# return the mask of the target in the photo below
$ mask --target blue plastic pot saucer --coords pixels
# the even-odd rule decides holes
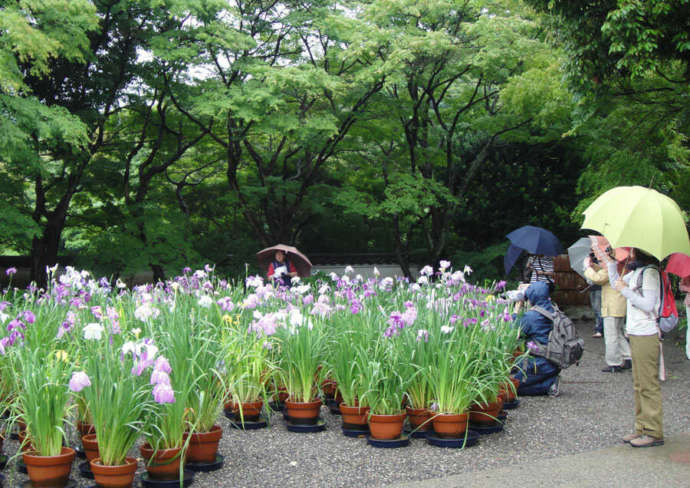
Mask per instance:
[[[481,435],[489,434],[494,433],[501,432],[503,429],[503,423],[499,421],[496,421],[491,423],[470,423],[471,430],[476,432]]]
[[[194,463],[188,462],[185,464],[185,468],[192,471],[197,472],[209,472],[221,469],[224,463],[224,457],[218,453],[214,462],[208,463]]]
[[[159,480],[152,478],[150,478],[148,472],[144,472],[141,476],[141,483],[144,488],[179,488],[180,486],[179,479],[167,480]],[[194,472],[186,469],[185,468],[183,478],[183,487],[188,487],[194,482]]]
[[[472,430],[468,430],[465,436],[457,438],[443,438],[438,436],[432,431],[428,431],[426,438],[428,444],[439,447],[450,448],[462,448],[474,446],[478,443],[480,435],[476,432]]]
[[[508,410],[518,408],[519,404],[520,404],[520,400],[516,398],[516,399],[510,402],[504,402],[503,406],[503,410],[504,409]]]
[[[369,436],[369,431],[368,426],[360,426],[348,424],[343,424],[342,429],[343,435],[354,438],[365,437]]]
[[[267,415],[263,411],[257,416],[251,416],[253,417],[244,416],[244,422],[258,422],[266,419]],[[228,409],[225,409],[224,412],[225,417],[232,421],[237,421],[238,423],[241,419],[239,415]]]
[[[89,461],[85,461],[79,464],[78,469],[82,477],[89,479],[94,479],[94,476],[91,470]]]
[[[261,415],[258,421],[246,421],[242,422],[238,419],[232,419],[230,424],[232,428],[240,430],[255,430],[265,428],[268,426],[268,420],[265,416]]]
[[[0,470],[2,470],[4,469],[6,465],[8,460],[8,456],[6,455],[0,455]]]
[[[373,447],[382,448],[397,448],[409,446],[410,440],[409,436],[405,435],[401,435],[398,439],[385,440],[375,439],[370,436],[367,436],[367,443]]]
[[[326,423],[322,418],[318,418],[317,422],[311,425],[297,424],[293,423],[289,420],[286,422],[287,430],[291,432],[302,433],[311,433],[324,431],[326,428]]]
[[[24,480],[26,481],[21,482],[20,481],[16,488],[33,488],[36,486],[29,480]],[[66,483],[59,488],[75,488],[78,486],[77,482],[71,479],[68,479]],[[2,486],[5,487],[4,483]]]
[[[420,429],[413,432],[411,427],[407,426],[406,426],[404,430],[405,434],[412,438],[426,438],[428,430],[432,430],[430,428],[427,430],[422,430]]]

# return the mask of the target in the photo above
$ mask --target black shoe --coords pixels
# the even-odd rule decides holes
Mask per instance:
[[[625,359],[623,363],[620,367],[621,369],[626,370],[631,369],[632,367],[632,361],[629,357],[628,359]]]
[[[624,369],[620,366],[608,366],[601,370],[602,372],[611,373],[616,373],[624,371],[622,370]]]

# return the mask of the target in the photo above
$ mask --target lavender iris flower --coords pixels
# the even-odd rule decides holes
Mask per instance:
[[[82,371],[77,371],[79,372],[74,372],[69,382],[69,389],[74,392],[79,392],[85,388],[91,385],[90,379],[86,373]]]
[[[153,389],[152,393],[155,401],[160,404],[169,403],[175,403],[175,399],[174,392],[170,385],[163,383],[158,383]]]

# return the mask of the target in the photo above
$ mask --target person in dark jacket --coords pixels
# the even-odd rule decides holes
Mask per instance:
[[[559,396],[559,380],[560,368],[543,357],[531,356],[519,363],[515,376],[520,382],[517,391],[518,395],[542,395]],[[519,324],[521,331],[521,336],[525,339],[529,349],[530,342],[547,344],[549,334],[553,328],[553,322],[534,310],[528,310],[523,316]],[[555,312],[550,300],[548,283],[542,282],[533,282],[526,291],[524,296],[532,306],[537,305],[551,312]]]

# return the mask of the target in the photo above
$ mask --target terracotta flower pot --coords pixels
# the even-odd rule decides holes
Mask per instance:
[[[154,450],[149,443],[145,443],[139,448],[142,456],[146,462],[145,467],[151,478],[163,480],[169,480],[178,479],[179,475],[181,456],[180,457],[181,448],[160,449],[154,454]]]
[[[27,468],[27,472],[30,479],[34,486],[64,486],[68,480],[75,455],[74,449],[67,447],[63,447],[60,455],[54,456],[41,456],[35,451],[23,453],[23,460]]]
[[[316,399],[309,402],[295,402],[288,399],[285,404],[290,421],[296,424],[309,425],[316,424],[319,416],[322,403],[320,399]]]
[[[18,431],[17,433],[18,441],[21,447],[22,452],[29,452],[34,450],[33,446],[30,440],[25,441],[27,438],[27,426],[22,422],[18,420]]]
[[[232,411],[235,415],[235,418],[238,420],[242,418],[246,421],[254,422],[258,420],[262,410],[263,406],[263,400],[252,402],[245,402],[241,403],[242,412],[242,416],[240,416],[240,404],[234,403],[233,402]]]
[[[418,429],[418,431],[427,431],[431,426],[431,422],[427,422],[431,417],[431,413],[428,409],[424,408],[415,408],[407,407],[406,411],[407,413],[407,417],[411,427],[414,429]]]
[[[99,457],[98,444],[96,434],[89,434],[82,437],[82,444],[84,449],[84,453],[88,461],[91,461]]]
[[[325,379],[321,384],[321,388],[326,398],[334,398],[337,388],[337,384],[335,380],[329,379]]]
[[[503,406],[503,399],[499,396],[497,401],[486,404],[473,404],[470,414],[470,418],[471,422],[483,424],[491,423],[495,422]]]
[[[516,392],[519,385],[519,380],[515,378],[511,377],[509,382],[507,382],[502,386],[499,394],[503,397],[504,403],[513,401],[517,398]],[[514,388],[510,386],[511,382]]]
[[[343,425],[346,426],[352,426],[357,427],[366,426],[368,422],[369,407],[349,406],[344,403],[340,403],[339,408],[341,413]]]
[[[222,428],[218,425],[214,425],[210,432],[196,432],[191,435],[186,457],[186,461],[194,463],[211,463],[215,461],[220,439],[222,436]]]
[[[444,414],[438,414],[432,412],[433,419],[432,421],[434,430],[439,437],[450,438],[457,438],[462,436],[465,432],[467,428],[467,424],[469,415],[467,413],[457,414],[452,414],[448,413]]]
[[[95,429],[93,425],[93,424],[86,423],[79,421],[77,421],[75,426],[78,432],[80,433],[80,437],[91,434],[95,434]]]
[[[403,413],[392,415],[382,415],[372,414],[369,419],[369,427],[371,435],[374,439],[386,440],[399,438],[402,435],[403,425],[406,415],[405,411]]]
[[[99,487],[110,488],[127,488],[132,486],[137,468],[137,460],[127,456],[125,464],[116,466],[108,466],[101,464],[100,457],[90,461],[90,465],[95,481]]]

